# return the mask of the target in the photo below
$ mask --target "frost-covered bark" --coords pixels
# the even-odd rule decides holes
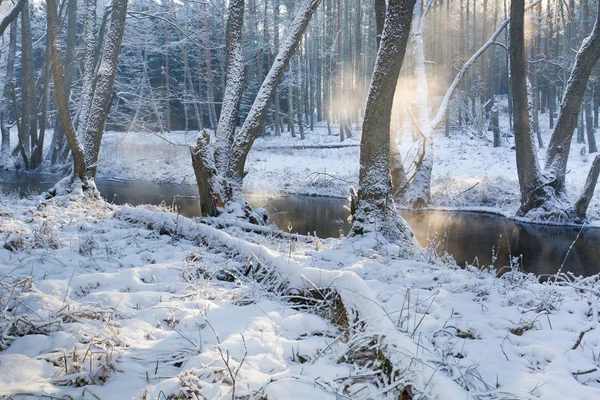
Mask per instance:
[[[85,7],[84,9],[85,17],[83,37],[84,43],[84,66],[82,82],[81,94],[79,102],[80,112],[79,111],[78,134],[79,138],[86,143],[88,137],[87,132],[91,104],[93,96],[93,85],[95,73],[96,30],[97,30],[96,23],[97,0],[85,0]]]
[[[412,231],[398,213],[391,198],[390,165],[389,149],[390,145],[390,123],[393,99],[408,40],[415,0],[391,0],[388,4],[383,32],[366,104],[361,141],[359,187],[354,215],[354,220],[351,231],[353,235],[360,235],[378,231],[389,240],[414,243]]]
[[[217,171],[224,173],[227,169],[230,157],[231,147],[235,133],[236,124],[243,92],[244,63],[242,34],[245,2],[244,0],[231,0],[229,6],[229,15],[227,20],[226,33],[226,57],[227,67],[226,84],[223,103],[216,133],[216,137],[215,160]]]
[[[600,155],[597,155],[593,162],[584,187],[582,193],[576,202],[573,208],[573,213],[576,220],[580,222],[584,221],[586,216],[587,210],[595,189],[600,173]]]
[[[594,27],[591,33],[583,42],[577,54],[560,107],[560,112],[551,138],[548,147],[545,171],[553,181],[553,185],[560,193],[564,188],[566,171],[572,138],[588,81],[593,68],[600,57],[600,8],[599,8]]]
[[[305,0],[300,6],[282,44],[270,70],[262,84],[251,108],[239,132],[234,139],[231,152],[231,158],[226,175],[228,180],[232,186],[234,201],[242,200],[242,187],[246,158],[255,140],[261,132],[273,94],[299,44],[308,24],[322,0]]]
[[[113,97],[113,87],[117,69],[118,57],[120,52],[125,26],[128,2],[127,0],[114,0],[112,3],[112,10],[110,22],[96,79],[93,99],[91,105],[85,138],[84,145],[86,157],[86,164],[88,168],[88,176],[94,179],[96,172],[96,165],[98,161],[99,151],[105,122],[109,112]]]
[[[6,73],[2,97],[2,102],[0,105],[0,126],[2,138],[2,145],[0,155],[0,166],[5,166],[10,156],[10,131],[7,125],[9,116],[9,106],[11,102],[11,82],[13,82],[14,76],[14,70],[17,45],[17,21],[15,18],[10,26],[9,37],[9,46],[6,67]]]
[[[4,32],[8,27],[17,17],[21,11],[26,0],[18,0],[11,10],[0,22],[0,36],[4,35]]]
[[[202,210],[203,215],[216,215],[229,203],[243,203],[242,187],[246,157],[254,141],[261,131],[268,112],[270,101],[295,51],[312,16],[320,4],[320,0],[305,0],[299,8],[294,20],[268,74],[262,84],[245,121],[236,134],[235,123],[238,114],[242,85],[242,49],[243,1],[231,1],[227,26],[228,36],[227,48],[228,68],[223,112],[217,129],[215,154],[211,153],[206,139],[200,138],[196,146],[190,149],[200,196],[206,206]],[[245,207],[246,215],[250,215],[249,208]]]
[[[59,27],[56,0],[47,0],[48,18],[48,43],[50,44],[52,57],[52,70],[54,78],[55,95],[59,112],[59,117],[64,130],[66,138],[73,156],[74,176],[80,180],[84,186],[87,186],[87,180],[84,150],[77,137],[70,114],[63,63],[58,44],[59,36]]]

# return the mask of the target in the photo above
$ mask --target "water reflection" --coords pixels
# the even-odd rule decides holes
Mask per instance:
[[[553,274],[564,264],[563,271],[586,276],[600,272],[600,229],[593,228],[559,227],[520,223],[498,216],[467,212],[433,211],[413,211],[403,210],[402,215],[414,230],[417,240],[423,245],[436,245],[439,251],[450,253],[459,265],[467,263],[482,266],[493,265],[497,270],[509,265],[511,258],[517,258],[524,270],[538,274]],[[249,195],[247,199],[252,206],[266,208],[274,222],[282,229],[303,234],[315,234],[320,237],[337,237],[349,231],[347,201],[342,199],[302,196],[285,196],[270,198]],[[191,217],[198,216],[200,211],[196,187],[142,182],[121,182],[98,180],[97,185],[104,198],[116,204],[174,204],[182,215]],[[58,179],[52,176],[18,174],[13,172],[0,172],[0,189],[4,191],[17,191],[21,196],[46,190]]]

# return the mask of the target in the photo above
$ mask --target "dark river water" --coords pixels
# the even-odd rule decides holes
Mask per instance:
[[[563,272],[569,271],[577,275],[589,276],[600,272],[600,229],[544,225],[521,223],[499,216],[471,212],[445,211],[419,211],[401,210],[402,215],[412,227],[419,242],[424,246],[434,241],[439,251],[449,253],[460,266],[467,263],[479,266],[493,266],[498,270],[510,265],[511,258],[517,259],[520,266],[526,271],[538,274],[555,274],[563,264]],[[291,226],[291,231],[303,234],[315,234],[320,237],[337,237],[348,232],[350,225],[347,220],[350,212],[344,207],[349,203],[345,199],[303,196],[281,196],[273,198],[249,195],[245,198],[254,207],[265,207],[272,221],[285,231]],[[116,204],[176,204],[180,214],[191,217],[200,215],[196,187],[142,182],[126,182],[99,180],[96,185],[105,199]],[[58,180],[55,176],[18,174],[13,172],[0,172],[0,190],[6,192],[17,192],[22,196],[47,190]]]

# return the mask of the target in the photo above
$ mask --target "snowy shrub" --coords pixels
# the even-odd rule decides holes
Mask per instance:
[[[38,229],[33,230],[33,240],[34,246],[39,248],[43,248],[47,250],[52,249],[57,249],[61,247],[60,239],[58,237],[57,233],[56,233],[52,224],[46,221],[44,221]]]
[[[88,385],[100,385],[105,383],[114,372],[118,371],[116,364],[115,353],[110,345],[106,346],[108,342],[91,341],[87,347],[77,348],[77,344],[70,352],[56,353],[51,353],[44,356],[48,362],[59,368],[57,374],[53,380],[53,384],[61,386],[67,386],[80,387]]]

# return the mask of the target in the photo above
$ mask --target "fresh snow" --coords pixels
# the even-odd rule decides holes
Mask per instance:
[[[57,397],[158,399],[168,397],[231,399],[234,379],[237,399],[341,399],[397,398],[394,389],[409,385],[416,399],[597,399],[600,395],[600,332],[598,328],[598,276],[577,280],[561,275],[557,284],[540,284],[535,277],[512,271],[498,278],[493,272],[459,268],[435,259],[431,251],[424,248],[415,261],[396,259],[401,249],[390,244],[373,251],[378,237],[330,239],[281,239],[249,233],[236,226],[222,231],[156,207],[117,207],[101,201],[74,196],[52,200],[0,198],[1,230],[4,245],[0,251],[0,395],[25,398]],[[295,307],[290,299],[308,289],[338,293],[344,305],[350,330],[335,324],[315,306]],[[390,369],[381,365],[381,359],[389,361]]]

